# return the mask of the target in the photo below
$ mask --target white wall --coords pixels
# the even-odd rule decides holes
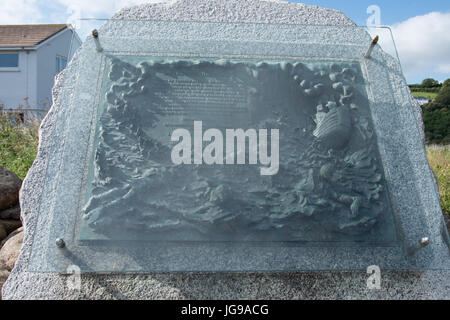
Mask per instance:
[[[21,51],[19,54],[19,68],[15,71],[6,71],[0,70],[0,105],[2,105],[6,108],[16,108],[20,105],[26,107],[34,108],[34,105],[37,100],[37,74],[36,57],[37,55],[35,51]],[[27,103],[26,98],[28,98],[28,107]]]
[[[67,28],[61,32],[37,46],[35,51],[19,51],[19,67],[17,71],[3,71],[0,68],[0,104],[7,108],[15,109],[20,105],[26,108],[46,110],[50,108],[52,96],[51,91],[53,87],[56,74],[56,55],[66,57],[69,61],[70,49],[73,33],[71,29]],[[76,36],[74,39],[72,53],[82,44]],[[28,102],[24,99],[28,98]]]
[[[49,40],[40,46],[37,51],[37,102],[38,108],[48,109],[51,105],[52,99],[51,91],[54,84],[54,79],[57,74],[56,65],[56,57],[59,56],[65,57],[69,62],[70,54],[70,47],[73,34],[71,29],[66,29],[56,37]],[[81,45],[76,41],[74,44],[76,50]]]

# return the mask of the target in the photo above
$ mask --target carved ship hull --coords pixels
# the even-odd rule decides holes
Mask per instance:
[[[348,142],[351,134],[352,126],[351,120],[350,113],[349,109],[345,107],[338,107],[330,110],[325,116],[318,124],[316,129],[313,131],[314,136],[318,138],[322,144],[328,148],[338,149],[342,149]]]

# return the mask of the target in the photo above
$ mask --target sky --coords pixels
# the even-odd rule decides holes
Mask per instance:
[[[342,11],[358,25],[367,25],[368,18],[372,17],[369,22],[378,25],[391,26],[395,42],[406,78],[409,83],[419,83],[426,78],[432,78],[442,81],[450,77],[450,0],[305,0],[299,1],[291,0],[288,2],[302,2],[307,4],[336,9]],[[83,22],[79,22],[78,18],[108,18],[122,7],[135,5],[147,2],[158,2],[158,0],[151,1],[147,0],[0,0],[0,24],[68,23],[74,24],[79,29],[81,39],[85,38],[87,28],[83,28]],[[373,19],[377,16],[381,19]]]

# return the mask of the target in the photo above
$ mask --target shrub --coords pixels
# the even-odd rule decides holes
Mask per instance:
[[[35,121],[22,124],[18,124],[5,113],[0,111],[0,166],[9,169],[22,179],[25,177],[35,158],[37,153],[38,139],[38,132],[39,122]]]
[[[449,107],[450,107],[450,86],[444,86],[439,92],[439,93],[435,99],[435,103]]]
[[[426,78],[428,79],[424,79],[421,85],[422,87],[427,88],[440,87],[440,85],[439,81],[436,80],[431,78]]]
[[[411,92],[423,92],[434,93],[438,94],[441,89],[440,87],[433,88],[415,87],[410,87]]]
[[[422,106],[426,137],[428,143],[441,144],[450,144],[450,87],[446,81],[447,84],[443,85],[442,88],[436,97],[433,102],[426,104]]]
[[[432,168],[438,180],[440,192],[442,209],[446,214],[450,215],[450,146],[429,146],[427,149],[427,153],[430,165]]]
[[[448,79],[444,81],[443,86],[443,87],[447,87],[450,86],[450,79]]]

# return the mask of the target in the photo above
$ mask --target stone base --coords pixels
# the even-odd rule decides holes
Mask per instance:
[[[450,299],[450,271],[406,272],[381,272],[381,290],[368,290],[367,285],[369,274],[362,272],[330,272],[296,273],[185,273],[128,275],[102,274],[81,275],[81,290],[71,289],[72,277],[56,274],[32,273],[27,271],[33,237],[37,225],[39,202],[44,182],[52,139],[57,139],[53,130],[56,118],[65,107],[60,105],[60,95],[64,85],[68,91],[73,83],[67,70],[58,76],[53,93],[55,102],[41,126],[39,154],[24,183],[21,195],[22,217],[26,226],[26,232],[23,249],[14,269],[3,288],[3,299]],[[271,1],[215,0],[181,0],[174,3],[164,4],[149,4],[122,10],[113,17],[117,18],[167,20],[230,21],[336,25],[354,25],[353,22],[337,11],[299,4]]]
[[[4,291],[4,299],[159,299],[215,299],[219,300],[226,299],[294,299],[322,300],[327,299],[392,299],[396,300],[409,299],[450,299],[450,272],[381,272],[381,290],[371,290],[367,288],[367,281],[370,275],[363,272],[320,272],[315,273],[286,273],[280,274],[264,273],[189,273],[130,275],[82,275],[81,280],[81,291],[68,288],[68,283],[72,283],[72,276],[65,276],[46,274],[36,274],[24,273],[19,282],[9,280]]]

